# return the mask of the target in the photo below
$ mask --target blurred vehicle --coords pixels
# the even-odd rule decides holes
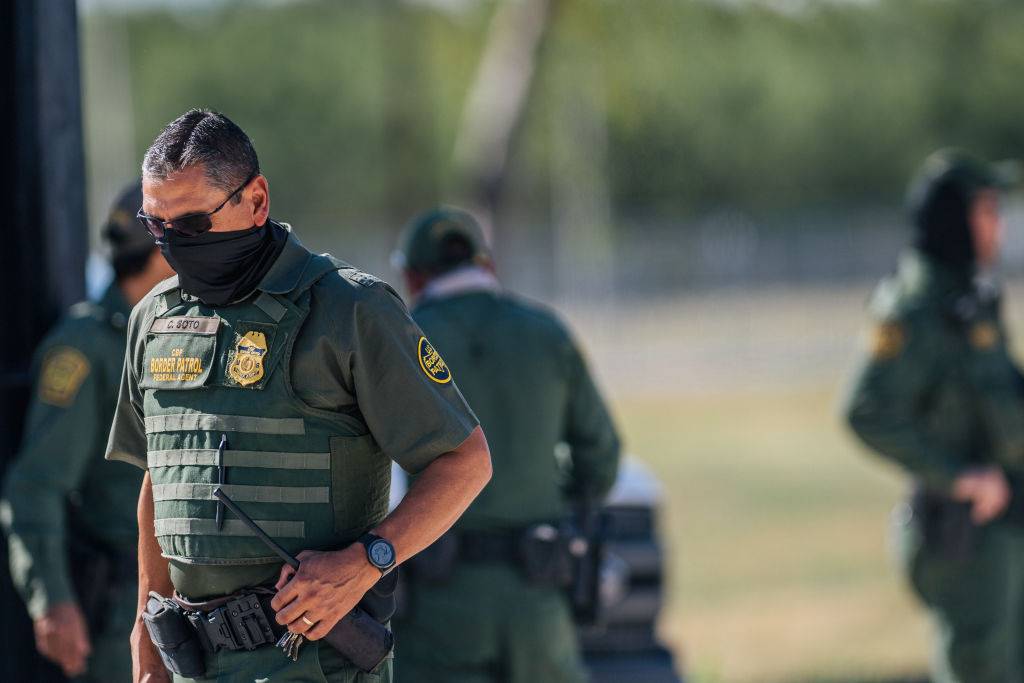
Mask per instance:
[[[656,522],[662,497],[660,483],[649,469],[634,456],[625,456],[622,462],[616,482],[602,508],[601,523],[604,551],[600,572],[600,600],[602,607],[595,623],[580,628],[580,642],[591,683],[623,683],[627,681],[643,681],[647,683],[681,683],[672,655],[659,641],[656,634],[656,624],[663,600],[663,551]],[[398,466],[393,465],[390,509],[397,506],[407,491],[407,476]]]

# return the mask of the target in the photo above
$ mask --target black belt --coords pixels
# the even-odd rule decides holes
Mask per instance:
[[[275,644],[287,628],[276,622],[274,610],[270,606],[274,593],[268,589],[253,589],[253,591],[239,593],[203,602],[191,602],[176,594],[174,600],[183,610],[189,622],[197,632],[204,650],[211,653],[221,650],[254,650],[260,647]]]
[[[523,530],[497,531],[492,532],[472,531],[460,531],[458,537],[458,557],[460,561],[472,563],[503,562],[515,563],[519,562],[521,554],[520,548]]]

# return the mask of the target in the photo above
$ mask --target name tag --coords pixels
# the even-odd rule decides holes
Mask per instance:
[[[149,331],[153,333],[180,333],[206,335],[216,334],[221,318],[213,317],[198,317],[176,316],[175,317],[159,318],[154,320]]]

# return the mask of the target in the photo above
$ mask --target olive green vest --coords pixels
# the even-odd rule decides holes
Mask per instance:
[[[175,277],[155,293],[158,313],[146,333],[143,376],[145,426],[155,506],[155,531],[165,557],[191,564],[241,565],[280,562],[241,522],[225,510],[221,529],[214,520],[218,503],[212,493],[218,482],[218,446],[224,438],[225,492],[289,552],[343,547],[380,521],[387,512],[391,467],[360,417],[311,408],[297,398],[290,382],[290,360],[295,341],[309,310],[312,284],[328,273],[348,266],[327,256],[311,256],[295,289],[284,295],[258,291],[242,303],[212,309],[181,291]]]

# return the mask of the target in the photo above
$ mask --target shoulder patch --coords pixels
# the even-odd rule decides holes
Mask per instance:
[[[371,287],[382,282],[382,280],[368,273],[356,270],[349,275],[349,279],[365,287]]]
[[[972,325],[968,333],[969,344],[976,350],[986,351],[991,350],[996,347],[1000,339],[1000,334],[996,325],[989,321],[981,321]]]
[[[43,361],[39,382],[39,397],[42,402],[59,407],[67,407],[72,404],[82,383],[90,373],[90,363],[83,353],[75,348],[67,346],[58,346],[48,352]]]
[[[448,384],[452,379],[451,371],[438,353],[425,337],[420,337],[418,345],[417,353],[420,365],[425,374],[433,381],[440,384]]]
[[[876,324],[869,337],[869,351],[873,358],[880,360],[889,360],[900,354],[906,342],[906,332],[904,327],[900,322],[887,321]]]

